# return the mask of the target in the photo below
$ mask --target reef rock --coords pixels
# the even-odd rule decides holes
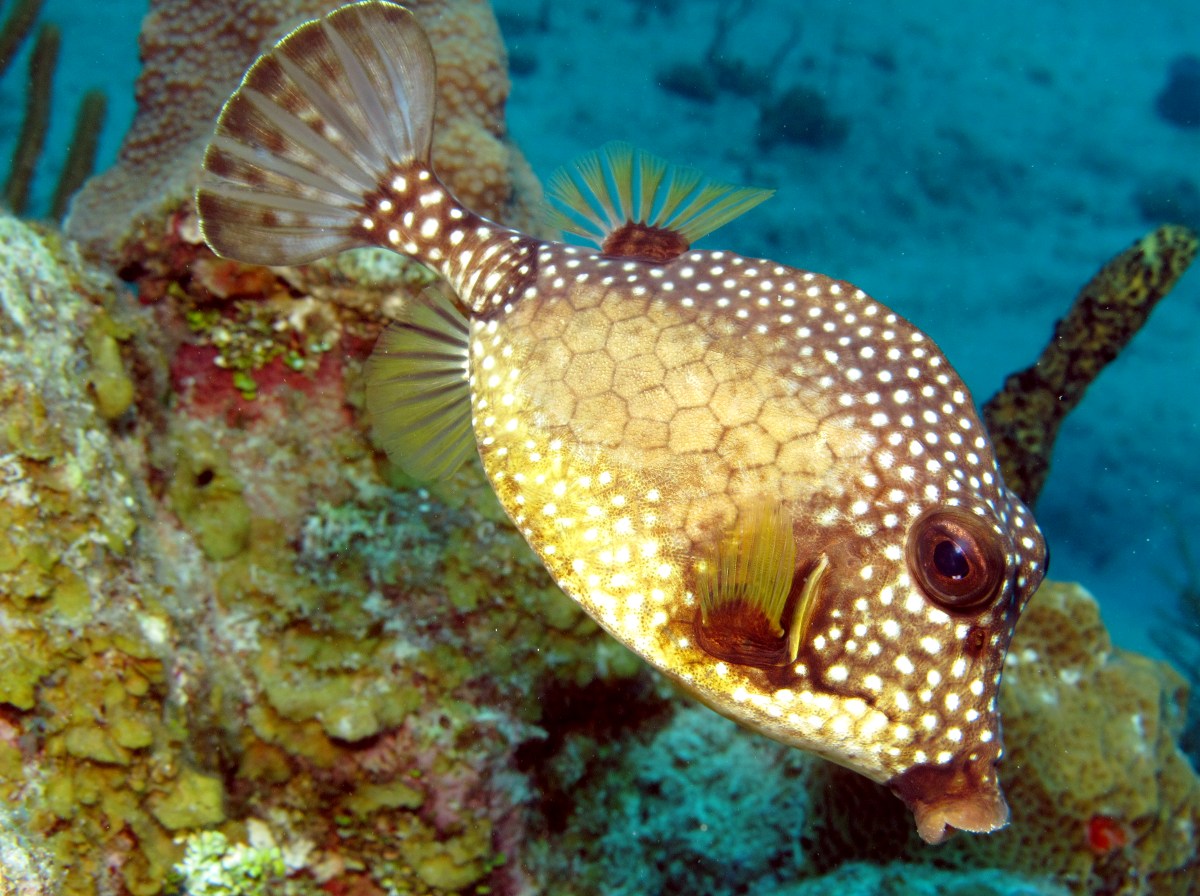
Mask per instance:
[[[211,329],[189,329],[174,303],[142,304],[55,234],[7,218],[0,220],[0,822],[0,895],[156,894],[168,887],[177,867],[192,886],[226,872],[233,881],[267,868],[294,893],[456,892],[476,884],[523,892],[525,869],[504,859],[522,849],[529,791],[513,757],[522,744],[542,737],[539,692],[642,674],[639,662],[600,633],[558,590],[504,518],[476,466],[434,494],[393,475],[370,446],[358,405],[362,342],[329,332],[318,362],[293,370],[277,355],[263,362],[251,397],[199,342]],[[227,353],[262,336],[260,317],[223,319]]]
[[[1009,827],[989,837],[956,838],[936,860],[989,865],[1050,874],[1079,894],[1191,894],[1200,890],[1200,865],[1195,846],[1200,823],[1200,779],[1178,747],[1187,701],[1187,682],[1166,663],[1113,647],[1094,599],[1079,585],[1047,583],[1039,590],[1020,621],[1005,668],[1001,704],[1008,753],[999,770],[1013,813]]]

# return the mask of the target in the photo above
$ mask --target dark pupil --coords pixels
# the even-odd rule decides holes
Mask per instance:
[[[969,574],[969,565],[965,554],[958,544],[950,540],[942,540],[935,546],[933,556],[934,565],[940,575],[952,579],[961,579]]]

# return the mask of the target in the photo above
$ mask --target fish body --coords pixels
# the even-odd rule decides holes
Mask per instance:
[[[766,195],[727,187],[619,144],[603,149],[551,183],[564,225],[597,238],[598,249],[541,241],[483,219],[456,201],[429,166],[435,68],[428,42],[410,13],[392,4],[370,0],[301,26],[258,60],[222,111],[196,198],[206,240],[220,254],[265,264],[293,264],[362,244],[386,246],[439,270],[455,296],[431,297],[382,338],[369,367],[368,402],[379,438],[397,462],[419,475],[446,476],[476,451],[501,503],[561,587],[609,632],[714,709],[757,731],[839,762],[891,787],[914,810],[921,835],[935,843],[952,828],[987,832],[1008,820],[994,770],[1002,752],[996,697],[1004,655],[1021,609],[1045,573],[1045,543],[1029,511],[1005,487],[969,392],[932,341],[904,319],[848,283],[762,259],[690,248],[691,241]]]

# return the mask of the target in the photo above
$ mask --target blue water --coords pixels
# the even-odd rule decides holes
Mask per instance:
[[[1162,219],[1142,213],[1136,196],[1154,188],[1171,198],[1177,181],[1200,182],[1200,129],[1185,130],[1161,120],[1153,106],[1173,57],[1200,48],[1200,19],[1189,0],[1174,0],[1140,8],[1132,24],[1128,4],[1112,2],[1013,3],[998,15],[990,4],[829,2],[805,4],[803,17],[785,0],[764,0],[728,23],[720,59],[762,72],[766,95],[742,96],[727,87],[706,103],[658,87],[659,72],[676,62],[702,63],[720,12],[738,6],[713,0],[653,4],[594,0],[545,6],[540,0],[496,0],[517,67],[508,111],[511,133],[542,178],[571,157],[610,139],[623,138],[731,181],[774,187],[776,198],[706,241],[849,279],[907,316],[936,338],[982,402],[999,387],[1005,374],[1032,361],[1077,291],[1103,262]],[[1038,515],[1053,549],[1053,577],[1080,580],[1100,598],[1118,643],[1152,652],[1147,632],[1190,576],[1180,548],[1200,526],[1200,468],[1194,459],[1198,419],[1200,274],[1190,274],[1119,361],[1105,373],[1063,429]],[[48,0],[42,17],[64,30],[51,129],[30,212],[44,212],[65,149],[77,97],[90,86],[105,89],[110,101],[99,165],[111,164],[134,111],[133,86],[138,70],[136,35],[145,0]],[[849,127],[840,147],[761,146],[760,108],[796,84],[816,91]],[[24,54],[0,83],[0,150],[7,154],[22,113]]]

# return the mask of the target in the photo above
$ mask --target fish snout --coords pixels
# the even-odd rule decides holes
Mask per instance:
[[[1009,819],[1009,809],[1000,787],[996,769],[1000,751],[998,746],[985,751],[976,747],[944,764],[933,765],[923,764],[912,766],[886,783],[913,813],[919,834],[926,843],[935,844],[942,842],[955,830],[983,833],[992,832],[1006,825]]]

